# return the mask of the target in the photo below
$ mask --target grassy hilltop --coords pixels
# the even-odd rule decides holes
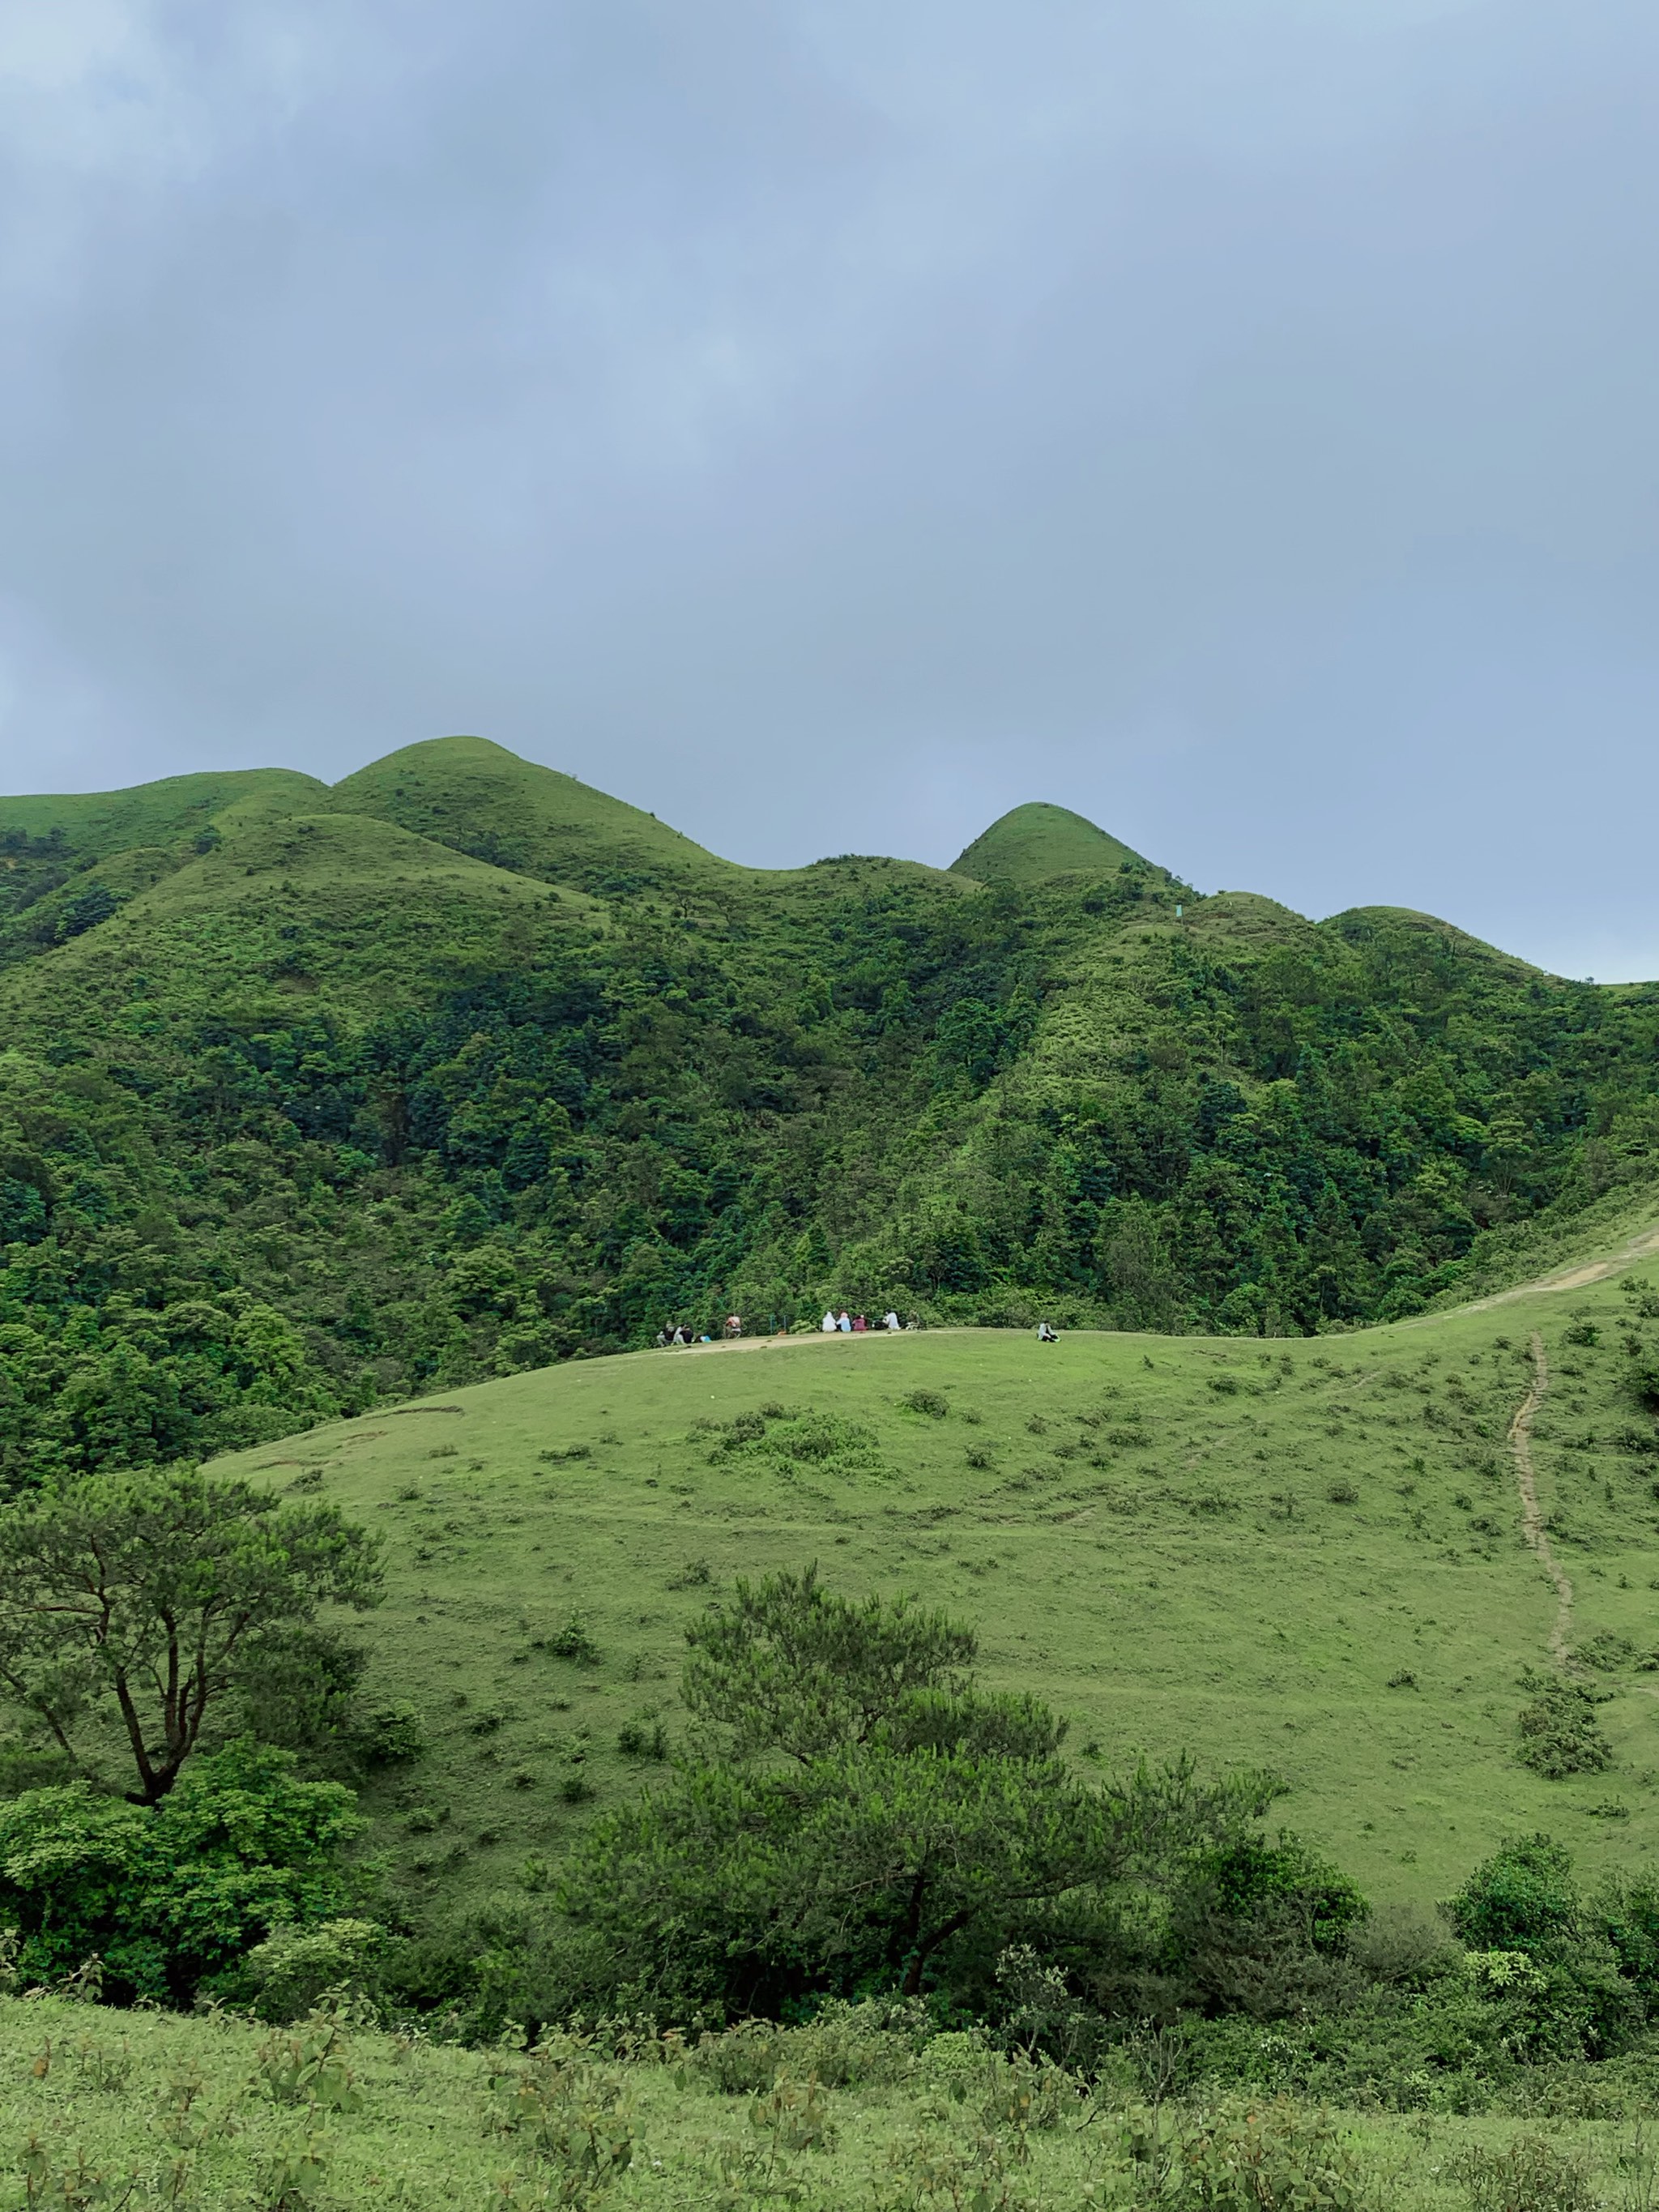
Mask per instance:
[[[1081,816],[1052,804],[1038,802],[1021,805],[1002,817],[972,842],[952,865],[952,872],[986,883],[1000,880],[1034,884],[1073,872],[1097,877],[1127,864],[1145,868],[1142,856]]]
[[[684,1624],[736,1578],[817,1560],[838,1587],[914,1589],[981,1627],[988,1680],[1036,1692],[1073,1720],[1069,1752],[1085,1765],[1187,1747],[1208,1766],[1267,1765],[1290,1782],[1283,1817],[1326,1842],[1374,1896],[1434,1899],[1504,1835],[1547,1826],[1593,1867],[1659,1847],[1659,1676],[1639,1669],[1659,1651],[1659,1525],[1624,1338],[1655,1339],[1620,1278],[1310,1345],[1077,1334],[1047,1349],[1023,1333],[948,1331],[635,1354],[528,1374],[322,1429],[239,1463],[281,1486],[319,1487],[387,1537],[392,1594],[369,1628],[376,1680],[421,1705],[433,1737],[428,1759],[374,1797],[380,1835],[419,1893],[477,1897],[559,1850],[591,1814],[563,1794],[574,1777],[610,1803],[651,1771],[617,1747],[630,1722],[682,1732],[676,1690]],[[1531,1382],[1536,1332],[1550,1378],[1533,1446],[1541,1504],[1575,1591],[1571,1637],[1615,1695],[1601,1713],[1617,1758],[1608,1772],[1547,1783],[1518,1762],[1522,1674],[1548,1666],[1557,1598],[1525,1539],[1508,1427]],[[552,1650],[574,1614],[597,1649],[588,1660]]]

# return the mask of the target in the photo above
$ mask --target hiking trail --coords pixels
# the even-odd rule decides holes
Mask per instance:
[[[1585,1287],[1610,1279],[1635,1262],[1659,1253],[1659,1224],[1648,1226],[1626,1238],[1613,1252],[1600,1259],[1565,1263],[1536,1279],[1475,1299],[1461,1310],[1468,1312],[1485,1311],[1529,1296]]]
[[[1525,1540],[1550,1580],[1558,1598],[1556,1618],[1549,1637],[1550,1651],[1559,1667],[1568,1667],[1573,1601],[1572,1585],[1558,1562],[1550,1546],[1538,1499],[1531,1451],[1531,1426],[1548,1388],[1549,1372],[1541,1337],[1535,1331],[1529,1340],[1534,1371],[1529,1387],[1512,1420],[1508,1434],[1515,1462],[1517,1485],[1522,1500]]]

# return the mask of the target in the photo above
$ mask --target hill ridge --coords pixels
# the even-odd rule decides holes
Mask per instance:
[[[1051,802],[1026,802],[1004,813],[951,863],[951,871],[981,880],[1006,880],[1018,884],[1037,883],[1063,874],[1085,871],[1097,874],[1128,868],[1146,869],[1149,864],[1132,848],[1081,815]]]

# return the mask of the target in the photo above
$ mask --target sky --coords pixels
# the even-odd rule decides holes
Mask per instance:
[[[0,791],[94,790],[212,766],[290,765],[332,781],[404,743],[469,731],[635,801],[737,860],[781,866],[848,849],[946,862],[1000,811],[1032,798],[1073,806],[1202,889],[1255,889],[1316,915],[1377,902],[1428,909],[1566,975],[1659,976],[1659,13],[1648,0],[0,0]]]

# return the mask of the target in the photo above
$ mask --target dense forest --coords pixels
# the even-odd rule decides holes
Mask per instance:
[[[1017,809],[947,872],[854,855],[773,874],[726,864],[638,811],[472,738],[414,747],[331,789],[286,772],[184,778],[106,797],[0,801],[0,1460],[13,1488],[58,1472],[149,1464],[265,1438],[377,1401],[649,1341],[662,1324],[739,1312],[757,1328],[814,1316],[826,1301],[940,1320],[1295,1334],[1407,1314],[1457,1288],[1486,1233],[1567,1211],[1653,1172],[1659,987],[1601,988],[1543,975],[1424,915],[1369,908],[1316,924],[1245,894],[1206,897],[1060,809]]]

